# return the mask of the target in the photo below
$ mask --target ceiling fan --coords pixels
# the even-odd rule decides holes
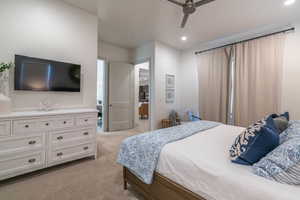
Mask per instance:
[[[167,0],[173,3],[182,7],[183,9],[184,16],[183,20],[181,24],[181,28],[184,28],[186,24],[190,14],[193,14],[196,10],[196,8],[202,6],[211,2],[216,1],[214,0],[201,0],[197,2],[194,2],[194,0],[186,0],[185,3],[180,2],[176,0]]]

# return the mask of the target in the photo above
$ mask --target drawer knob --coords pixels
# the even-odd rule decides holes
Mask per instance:
[[[29,163],[35,163],[36,161],[36,159],[34,157],[33,159],[29,159],[28,162]]]
[[[47,126],[49,126],[49,123],[44,124]]]
[[[56,154],[58,155],[56,156],[62,156],[64,154],[61,152]]]
[[[25,125],[25,128],[29,128],[29,125]]]
[[[85,135],[89,135],[89,133],[87,132],[82,133]]]
[[[82,149],[87,150],[89,149],[89,147],[85,147]]]
[[[63,124],[66,124],[68,122],[64,121]]]
[[[85,119],[85,122],[88,122],[88,119]]]
[[[57,136],[57,140],[62,140],[63,138],[63,136],[59,136],[58,138]]]
[[[36,141],[29,141],[28,143],[29,145],[33,145],[36,144]]]

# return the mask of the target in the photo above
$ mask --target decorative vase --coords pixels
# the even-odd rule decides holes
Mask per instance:
[[[11,101],[9,97],[9,70],[7,70],[5,71],[0,73],[0,114],[4,114],[12,112],[11,111]]]

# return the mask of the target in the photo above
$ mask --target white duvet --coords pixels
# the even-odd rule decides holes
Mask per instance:
[[[262,178],[251,173],[251,167],[234,164],[230,162],[228,151],[234,140],[245,128],[223,125],[217,127],[200,133],[179,141],[166,145],[161,152],[157,168],[157,172],[181,185],[195,193],[209,200],[300,200],[300,187],[281,184]]]

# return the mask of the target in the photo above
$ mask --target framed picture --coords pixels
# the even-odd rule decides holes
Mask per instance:
[[[175,101],[175,89],[167,89],[166,92],[166,103],[174,103]]]
[[[166,89],[175,89],[175,75],[171,75],[167,74],[166,77]]]
[[[174,103],[175,101],[175,75],[166,74],[166,103]]]

